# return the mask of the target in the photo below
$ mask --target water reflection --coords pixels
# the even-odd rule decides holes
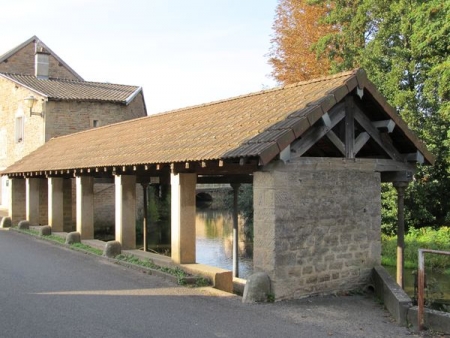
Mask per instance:
[[[208,210],[197,211],[196,218],[196,262],[218,267],[225,269],[232,270],[232,251],[233,245],[232,234],[233,226],[231,213],[226,211]],[[239,278],[246,278],[252,274],[253,268],[253,246],[251,240],[247,237],[243,220],[240,217],[238,222],[239,254]]]

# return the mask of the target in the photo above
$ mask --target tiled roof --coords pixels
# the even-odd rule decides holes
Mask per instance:
[[[290,143],[299,137],[327,111],[357,87],[370,89],[371,94],[379,100],[379,105],[392,111],[387,114],[396,115],[395,111],[388,105],[366,78],[364,71],[358,70],[318,79],[225,100],[137,119],[53,139],[31,154],[6,169],[3,173],[23,173],[28,172],[148,164],[157,164],[248,157],[258,157],[261,164],[266,164]],[[392,116],[410,143],[419,147],[427,160],[432,161],[432,156],[414,135],[398,117]]]
[[[135,96],[136,92],[140,90],[140,87],[134,86],[105,83],[67,80],[59,79],[38,79],[36,76],[0,73],[0,76],[9,79],[38,93],[46,97],[50,100],[70,100],[93,101],[99,101],[123,103],[128,103],[131,98]]]

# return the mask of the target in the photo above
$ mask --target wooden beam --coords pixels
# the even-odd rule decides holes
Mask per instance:
[[[345,155],[345,146],[344,144],[338,136],[331,130],[325,135],[328,137],[328,138],[342,154],[344,157]]]
[[[373,126],[381,131],[392,133],[394,129],[396,124],[395,123],[392,119],[388,119],[390,120],[374,121],[372,123]]]
[[[387,172],[410,171],[414,173],[417,169],[415,165],[401,161],[398,161],[386,159],[376,159],[375,170],[377,172]]]
[[[301,156],[323,137],[338,123],[345,117],[345,111],[344,106],[339,106],[340,109],[330,111],[329,116],[331,121],[329,126],[314,126],[307,130],[302,138],[293,142],[291,145],[291,151],[295,153],[294,157],[299,157]]]
[[[367,132],[363,132],[359,134],[355,141],[354,147],[354,151],[355,157],[358,153],[367,142],[370,138],[370,136]]]
[[[386,140],[390,139],[385,132],[383,137],[378,130],[372,124],[369,118],[365,116],[363,112],[359,108],[358,106],[354,105],[355,109],[354,110],[354,117],[358,122],[365,130],[375,141],[388,155],[390,157],[395,160],[400,161],[404,161],[404,157],[399,153],[391,143]]]
[[[197,179],[197,183],[202,184],[217,184],[238,183],[253,183],[253,176],[249,175],[234,175],[230,176],[198,176]]]
[[[412,181],[414,173],[413,171],[397,171],[395,172],[390,171],[386,172],[382,172],[381,175],[381,182],[408,182]]]
[[[405,157],[408,162],[416,162],[420,164],[423,164],[424,162],[424,158],[423,154],[419,151],[416,151],[415,153],[406,154]]]

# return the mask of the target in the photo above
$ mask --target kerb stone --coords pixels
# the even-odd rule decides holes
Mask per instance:
[[[52,228],[48,225],[46,225],[39,228],[39,236],[50,236],[52,233]]]
[[[66,237],[65,244],[72,245],[70,244],[80,243],[81,241],[81,236],[79,232],[69,232]]]
[[[30,222],[26,220],[23,220],[18,223],[18,229],[24,230],[28,230],[30,226]]]
[[[10,228],[12,225],[12,221],[10,217],[3,217],[0,221],[0,228]]]
[[[121,243],[117,241],[110,241],[106,243],[103,253],[103,256],[110,258],[113,258],[121,254]]]
[[[266,273],[262,272],[258,272],[251,275],[247,281],[244,290],[242,301],[243,303],[268,302],[268,297],[271,293],[271,282],[269,277]]]

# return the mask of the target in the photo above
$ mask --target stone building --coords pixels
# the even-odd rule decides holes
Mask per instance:
[[[34,36],[0,57],[0,171],[23,158],[53,138],[130,119],[146,116],[146,110],[142,88],[136,86],[91,82],[86,81],[37,37]],[[107,206],[112,204],[113,188],[111,184],[107,186],[98,184],[96,190],[112,197],[99,198],[96,202],[99,211],[105,210],[103,217],[97,212],[98,222],[107,220],[113,210]],[[9,181],[3,176],[0,187],[0,207],[9,208]],[[47,207],[42,206],[38,223],[47,224]],[[40,188],[42,201],[46,201],[47,187],[45,184]],[[73,144],[65,150],[69,152],[78,145]]]
[[[91,238],[93,212],[89,205],[94,196],[92,185],[94,179],[114,179],[116,200],[115,236],[124,248],[134,248],[136,244],[136,231],[133,219],[136,206],[136,183],[157,182],[171,186],[171,256],[173,261],[182,265],[196,263],[195,236],[195,183],[232,183],[234,188],[240,183],[253,183],[254,199],[254,271],[268,273],[276,299],[300,298],[307,295],[351,290],[367,285],[371,270],[381,261],[381,182],[393,182],[401,197],[405,187],[413,178],[417,163],[432,165],[434,158],[367,78],[365,72],[361,69],[318,79],[117,124],[51,140],[34,152],[2,172],[11,179],[14,208],[10,214],[14,224],[25,217],[36,203],[37,190],[25,190],[26,186],[43,181],[57,186],[49,192],[49,213],[63,201],[65,195],[61,183],[66,178],[75,176],[77,184],[77,229],[83,238]],[[74,144],[79,145],[71,151],[66,150]]]

